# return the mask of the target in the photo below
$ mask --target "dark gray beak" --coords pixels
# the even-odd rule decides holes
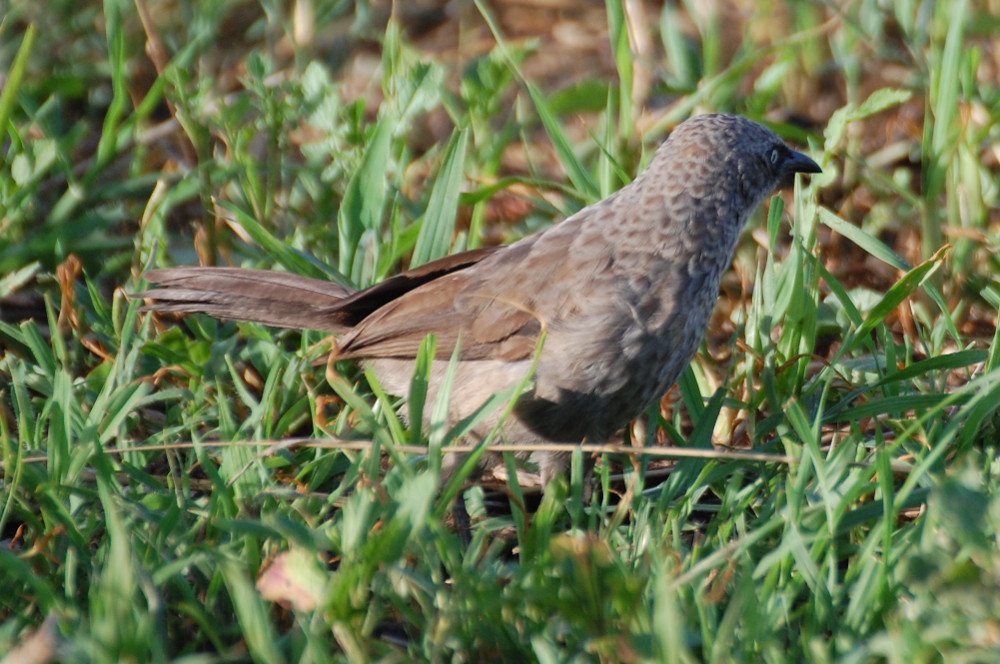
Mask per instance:
[[[785,161],[783,170],[788,175],[795,173],[821,173],[822,171],[818,164],[809,157],[802,153],[792,150],[790,156]]]

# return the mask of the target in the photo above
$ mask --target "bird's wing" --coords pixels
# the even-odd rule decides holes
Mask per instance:
[[[338,341],[338,356],[346,358],[413,357],[425,336],[433,333],[437,338],[438,357],[448,357],[458,345],[462,359],[499,359],[511,361],[531,358],[535,352],[540,334],[584,306],[593,294],[588,290],[597,285],[587,277],[598,272],[608,258],[601,252],[575,253],[571,234],[569,228],[558,233],[543,233],[502,248],[493,255],[470,267],[437,278],[392,300],[361,321]]]
[[[390,277],[369,288],[359,291],[341,300],[332,308],[340,314],[345,324],[353,325],[404,294],[425,284],[478,263],[501,247],[486,247],[443,257]]]
[[[507,289],[495,289],[498,282],[493,278],[485,278],[476,270],[465,270],[440,277],[389,302],[360,322],[339,340],[337,354],[343,358],[412,357],[416,355],[425,336],[433,333],[437,338],[437,355],[448,358],[458,343],[463,359],[520,359],[531,356],[534,351],[540,325],[538,318],[520,303],[505,296]]]

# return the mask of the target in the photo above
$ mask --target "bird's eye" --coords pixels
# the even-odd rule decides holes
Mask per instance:
[[[779,157],[779,153],[777,149],[772,149],[770,153],[770,161],[771,165],[776,165],[778,161]]]

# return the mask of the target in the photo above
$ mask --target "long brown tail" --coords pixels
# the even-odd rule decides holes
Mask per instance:
[[[202,313],[222,318],[253,322],[279,327],[343,332],[352,322],[339,305],[357,291],[334,283],[283,272],[234,268],[180,267],[151,270],[143,276],[159,286],[134,296],[150,300],[143,309],[164,312]]]
[[[499,247],[487,247],[446,256],[398,274],[364,290],[359,291],[330,282],[282,272],[223,267],[181,267],[151,270],[143,276],[160,287],[132,296],[151,300],[144,309],[166,312],[204,313],[223,318],[254,322],[280,327],[343,332],[386,304],[408,292],[443,276],[466,269],[497,251]]]

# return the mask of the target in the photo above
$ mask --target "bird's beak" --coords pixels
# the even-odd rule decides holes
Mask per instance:
[[[791,155],[784,163],[784,169],[787,174],[800,173],[821,173],[822,169],[814,160],[802,153],[792,150]]]

